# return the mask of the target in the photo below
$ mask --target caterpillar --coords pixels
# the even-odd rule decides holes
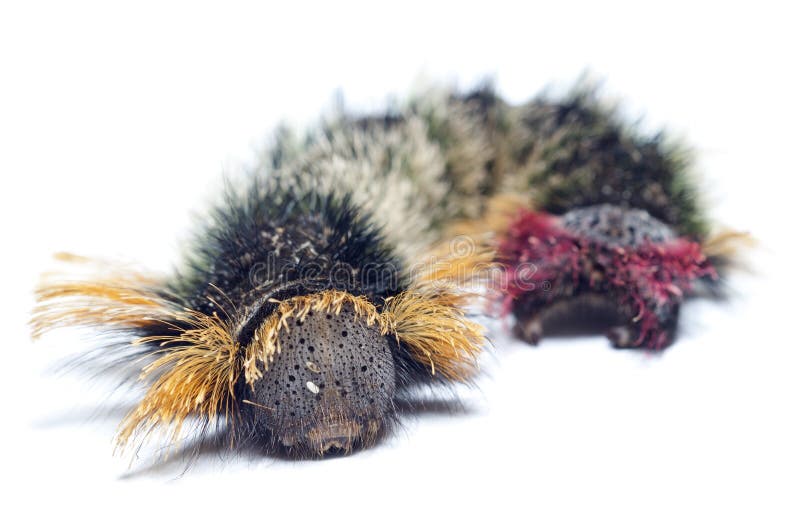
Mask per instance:
[[[481,220],[464,221],[452,230],[488,239],[504,269],[501,277],[493,280],[492,292],[501,314],[515,317],[514,334],[535,345],[546,330],[583,322],[605,328],[613,347],[663,349],[675,339],[681,302],[702,287],[720,296],[720,273],[733,263],[737,246],[750,241],[746,234],[730,231],[711,232],[714,227],[704,212],[698,184],[690,173],[691,155],[687,147],[668,141],[662,132],[650,136],[627,123],[616,108],[602,103],[596,86],[580,83],[566,96],[558,100],[543,95],[516,107],[505,105],[505,148],[497,150],[507,171],[498,192],[487,202]]]
[[[485,339],[484,329],[468,317],[465,308],[472,294],[464,287],[476,266],[492,261],[488,250],[438,248],[444,225],[456,217],[476,215],[483,186],[492,182],[485,158],[489,142],[480,107],[471,97],[439,94],[408,108],[376,116],[334,115],[301,137],[284,128],[277,132],[256,170],[242,184],[229,184],[221,201],[198,226],[190,252],[172,275],[151,275],[65,253],[56,257],[63,263],[89,270],[47,275],[36,290],[37,305],[31,321],[34,338],[61,326],[94,328],[101,347],[88,361],[143,388],[143,397],[121,423],[116,441],[118,450],[134,447],[154,437],[174,445],[188,435],[192,442],[224,436],[233,447],[254,445],[268,453],[304,458],[349,452],[376,444],[398,422],[398,400],[420,386],[467,382],[474,376]],[[461,137],[447,143],[443,135]]]

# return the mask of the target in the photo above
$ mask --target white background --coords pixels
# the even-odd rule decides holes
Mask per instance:
[[[719,4],[668,2],[608,6],[606,2],[455,3],[445,8],[432,2],[295,4],[290,8],[231,2],[138,2],[123,5],[106,2],[3,2],[0,11],[0,164],[3,244],[2,267],[3,407],[1,517],[3,521],[184,522],[394,521],[465,520],[564,522],[797,522],[800,457],[797,285],[798,127],[797,16],[787,3]],[[536,349],[512,342],[495,326],[495,345],[478,388],[466,394],[466,414],[428,414],[412,419],[385,445],[344,459],[292,463],[263,458],[203,456],[186,474],[179,462],[146,471],[147,458],[133,463],[111,455],[111,442],[121,409],[89,417],[104,400],[103,388],[51,373],[56,357],[82,348],[74,336],[60,333],[33,345],[25,327],[37,274],[49,266],[49,254],[61,250],[131,259],[164,271],[175,261],[182,236],[219,187],[220,174],[248,162],[278,119],[304,124],[327,107],[339,87],[354,108],[379,108],[390,95],[401,96],[422,79],[470,85],[489,75],[509,101],[521,102],[551,82],[564,87],[587,68],[605,81],[605,93],[624,100],[628,111],[653,129],[664,125],[696,146],[707,195],[718,221],[753,232],[762,243],[753,256],[755,272],[732,280],[738,296],[729,305],[695,301],[684,308],[679,341],[661,357],[612,350],[601,336],[547,339]]]

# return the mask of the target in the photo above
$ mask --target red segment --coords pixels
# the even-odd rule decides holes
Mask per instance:
[[[637,314],[630,320],[638,326],[640,335],[633,345],[661,349],[668,343],[668,337],[659,320],[658,312],[681,303],[683,296],[691,290],[694,282],[701,277],[717,278],[716,271],[703,253],[700,245],[686,238],[680,238],[663,243],[648,243],[637,246],[615,246],[579,235],[561,225],[559,217],[545,213],[523,210],[512,223],[499,245],[498,258],[504,265],[504,277],[497,289],[503,304],[502,313],[508,315],[515,300],[528,293],[537,293],[544,306],[557,299],[589,292],[611,293],[625,306]]]

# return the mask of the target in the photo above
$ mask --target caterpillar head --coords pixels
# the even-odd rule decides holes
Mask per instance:
[[[528,195],[507,193],[495,196],[488,201],[484,215],[479,220],[467,220],[452,226],[452,233],[476,239],[476,244],[493,249],[501,269],[499,277],[490,281],[489,290],[498,314],[515,316],[514,334],[535,345],[548,331],[587,332],[604,329],[614,347],[663,349],[674,340],[680,306],[685,298],[698,290],[721,297],[720,273],[731,267],[740,266],[741,250],[754,242],[748,233],[725,230],[701,237],[681,236],[680,228],[661,220],[645,209],[609,203],[576,207],[558,216],[533,205]]]
[[[245,390],[244,403],[250,405],[257,435],[262,439],[270,439],[273,446],[285,448],[290,454],[319,455],[331,452],[349,452],[358,447],[373,444],[394,418],[395,370],[393,354],[397,349],[395,340],[381,333],[380,326],[357,314],[352,304],[344,304],[340,310],[309,311],[306,315],[288,319],[276,340],[280,349],[268,363],[259,365],[263,374]]]
[[[635,347],[663,349],[674,339],[680,303],[700,279],[717,279],[717,273],[698,243],[676,234],[673,229],[645,211],[604,204],[575,209],[561,216],[522,209],[509,225],[498,250],[508,269],[499,292],[503,297],[506,312],[512,312],[517,320],[514,333],[533,344],[537,342],[549,325],[566,324],[589,320],[600,326],[607,322],[608,336],[615,347]]]

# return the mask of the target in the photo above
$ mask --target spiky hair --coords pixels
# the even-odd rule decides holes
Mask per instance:
[[[618,107],[602,98],[597,85],[584,80],[575,85],[568,95],[559,99],[544,94],[510,110],[509,152],[513,175],[507,178],[506,191],[530,194],[531,206],[556,214],[578,207],[607,203],[645,210],[683,234],[702,239],[708,232],[709,228],[698,192],[698,184],[691,171],[692,152],[686,146],[662,133],[647,134],[623,117]]]
[[[277,130],[257,169],[263,174],[280,179],[293,179],[302,172],[305,182],[329,194],[347,195],[356,207],[370,213],[374,224],[380,227],[387,241],[406,262],[412,262],[424,254],[431,244],[442,240],[445,228],[455,219],[476,218],[481,214],[486,197],[494,193],[500,185],[504,168],[499,163],[507,157],[497,154],[504,146],[506,106],[489,85],[463,94],[453,89],[433,88],[422,90],[404,103],[377,114],[350,113],[342,108],[303,134],[286,127]]]

